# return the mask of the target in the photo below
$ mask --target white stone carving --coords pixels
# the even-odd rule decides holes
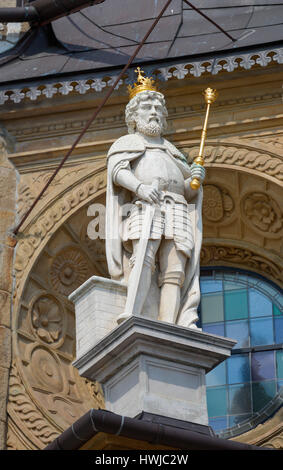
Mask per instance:
[[[87,80],[80,80],[76,86],[75,85],[75,90],[79,92],[80,94],[84,94],[90,89],[90,85],[87,82]]]
[[[63,82],[61,87],[59,89],[59,93],[63,95],[68,95],[69,93],[69,92],[73,91],[73,86],[72,86],[70,81],[65,81],[67,82]]]
[[[42,94],[46,96],[46,98],[52,98],[58,92],[58,88],[54,87],[53,84],[46,84],[44,89],[42,90]]]
[[[94,79],[93,83],[91,84],[91,88],[95,90],[96,91],[100,92],[105,86],[106,88],[106,83],[100,78],[96,78],[98,79]]]
[[[32,88],[28,91],[27,91],[26,95],[31,101],[35,101],[37,98],[37,97],[41,95],[41,90]]]
[[[190,183],[192,178],[197,177],[202,181],[204,177],[204,167],[195,164],[190,167],[184,157],[175,146],[162,137],[162,133],[165,128],[167,112],[163,95],[154,91],[142,91],[128,103],[126,110],[126,120],[130,134],[117,139],[111,147],[108,154],[108,172],[106,218],[106,253],[109,273],[113,279],[122,280],[128,287],[125,311],[117,319],[118,323],[133,315],[147,316],[171,323],[175,323],[194,328],[198,319],[197,310],[200,298],[199,279],[199,260],[202,235],[201,214],[202,190],[191,190]],[[119,221],[119,214],[124,215],[128,214],[124,221]],[[127,212],[122,214],[125,207]]]
[[[20,103],[25,97],[25,93],[21,92],[21,90],[19,89],[14,89],[12,94],[10,95],[10,99],[15,103]]]

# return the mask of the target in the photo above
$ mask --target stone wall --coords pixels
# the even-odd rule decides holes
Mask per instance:
[[[11,362],[11,306],[13,282],[12,272],[14,251],[14,243],[9,234],[11,229],[14,225],[16,215],[15,210],[16,188],[16,173],[15,169],[7,159],[7,136],[0,134],[0,378],[0,449],[5,448],[6,441],[7,423],[6,412],[9,377]]]
[[[7,156],[7,148],[6,135],[0,135],[0,270],[0,371],[0,449],[4,449],[6,445],[7,421],[6,413],[9,376],[11,361],[11,304],[12,282],[12,269],[14,249],[8,235],[9,229],[14,225],[15,219],[16,176],[15,168],[9,163]],[[12,23],[6,24],[0,23],[0,54],[13,47],[19,39],[23,28],[21,23]],[[17,6],[17,0],[0,0],[0,7],[13,7]]]

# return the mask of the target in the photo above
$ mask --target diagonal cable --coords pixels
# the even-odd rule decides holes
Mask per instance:
[[[185,3],[202,16],[207,20],[210,22],[224,34],[231,40],[234,42],[238,41],[234,38],[228,33],[219,25],[213,20],[210,18],[199,9],[192,4],[187,0],[183,0]]]
[[[172,1],[173,0],[168,0],[140,43],[115,81],[109,90],[101,104],[97,108],[87,123],[66,154],[59,165],[49,179],[37,197],[28,210],[24,215],[20,222],[13,231],[13,234],[16,235],[23,224],[36,205],[51,183],[66,161],[72,153],[75,148],[83,136],[97,116],[109,98],[119,82],[121,78],[125,73],[134,60],[147,39],[157,24]]]

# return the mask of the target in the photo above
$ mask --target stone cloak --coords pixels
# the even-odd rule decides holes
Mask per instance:
[[[106,255],[109,273],[112,279],[123,280],[123,263],[122,222],[121,207],[125,204],[131,202],[131,192],[125,189],[117,186],[113,183],[113,172],[116,166],[124,161],[130,162],[142,156],[146,150],[146,144],[142,137],[135,134],[128,134],[117,139],[109,150],[107,157],[107,179],[106,212],[105,230],[106,240]],[[201,187],[193,198],[188,203],[194,205],[194,209],[191,213],[192,218],[194,239],[194,246],[191,256],[186,265],[185,280],[181,292],[181,297],[180,308],[176,320],[176,324],[187,327],[195,327],[195,324],[198,319],[197,310],[200,299],[199,274],[200,262],[199,260],[202,241],[202,200],[203,192]],[[165,139],[163,139],[163,146],[182,172],[185,180],[190,177],[190,169],[185,158],[177,148]]]

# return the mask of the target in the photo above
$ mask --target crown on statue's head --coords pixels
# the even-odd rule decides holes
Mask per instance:
[[[144,71],[141,70],[139,66],[134,72],[138,73],[137,81],[133,86],[133,87],[129,84],[128,89],[130,100],[139,93],[143,91],[158,91],[156,86],[154,84],[154,80],[151,78],[145,77],[141,74],[144,74]]]

